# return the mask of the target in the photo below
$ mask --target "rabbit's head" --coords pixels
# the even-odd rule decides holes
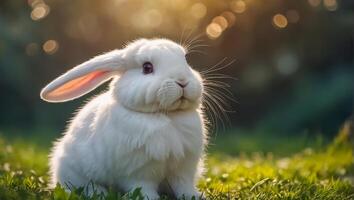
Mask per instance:
[[[111,93],[116,100],[129,109],[141,112],[159,112],[179,110],[194,109],[200,105],[203,88],[201,75],[191,68],[187,62],[185,57],[186,51],[182,46],[172,41],[165,39],[141,39],[127,45],[124,49],[112,51],[96,57],[77,66],[56,79],[45,87],[41,93],[42,99],[51,102],[63,102],[77,98],[89,92],[104,82],[115,76],[115,78],[111,85]]]

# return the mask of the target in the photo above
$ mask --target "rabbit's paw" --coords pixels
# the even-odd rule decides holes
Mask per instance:
[[[201,194],[194,185],[192,180],[186,181],[187,180],[182,180],[179,178],[173,178],[175,179],[170,179],[169,182],[177,198],[188,200],[194,199],[196,200],[203,199]]]
[[[141,181],[127,181],[125,184],[126,189],[129,191],[133,191],[139,188],[140,192],[144,198],[144,199],[151,200],[155,200],[159,199],[159,195],[157,191],[157,184],[151,182]]]
[[[182,198],[180,199],[191,200],[193,199],[198,200],[202,200],[204,199],[202,194],[196,190],[190,190],[192,191],[187,191],[182,194],[182,193],[178,195],[177,193],[177,197]]]
[[[152,190],[150,191],[145,191],[147,190],[143,191],[142,189],[142,193],[145,199],[152,200],[158,200],[159,198],[159,196],[157,192]]]
[[[95,195],[104,196],[108,195],[106,194],[108,193],[106,188],[102,186],[95,184],[89,184],[89,185],[85,187],[84,192],[86,196],[91,197]]]

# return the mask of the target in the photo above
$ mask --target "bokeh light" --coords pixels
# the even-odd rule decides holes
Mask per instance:
[[[49,40],[47,41],[43,44],[43,48],[42,46],[44,52],[50,55],[56,53],[59,47],[59,45],[57,41],[53,40]]]
[[[152,10],[137,12],[132,16],[131,21],[132,24],[135,28],[140,29],[155,28],[161,25],[162,21],[162,16],[159,10],[155,9],[150,9]]]
[[[162,21],[162,16],[159,10],[155,9],[152,9],[147,12],[146,17],[148,22],[148,26],[153,27],[151,28],[155,28],[161,25]]]
[[[50,7],[47,5],[43,3],[38,3],[40,4],[36,4],[31,13],[31,19],[36,21],[42,19],[48,15],[50,11]]]
[[[276,68],[279,74],[284,76],[288,76],[294,73],[298,70],[299,66],[299,62],[297,57],[294,53],[290,52],[281,52],[276,58]]]
[[[286,17],[284,15],[280,14],[275,14],[277,15],[274,15],[272,20],[273,24],[276,28],[284,28],[288,25],[288,21]]]
[[[316,7],[317,7],[321,4],[321,0],[308,0],[308,2],[311,6]]]
[[[211,39],[215,39],[219,37],[221,35],[222,31],[222,27],[218,24],[213,22],[214,23],[209,24],[206,29],[206,33],[209,38]]]
[[[212,22],[217,24],[221,27],[222,31],[226,29],[228,27],[228,23],[226,19],[224,19],[226,18],[222,16],[218,16],[214,18],[213,18]]]
[[[30,43],[26,46],[25,50],[27,55],[29,56],[33,56],[37,54],[39,49],[39,45],[36,43]]]
[[[194,4],[193,4],[191,8],[191,12],[192,16],[198,19],[199,19],[203,18],[206,14],[207,13],[207,9],[205,5],[202,3],[196,3]]]
[[[177,10],[182,11],[186,9],[189,4],[189,0],[170,0],[172,1],[168,1],[170,6]]]
[[[251,64],[247,70],[242,74],[241,80],[246,82],[247,84],[248,89],[260,90],[261,89],[267,87],[270,82],[268,81],[271,80],[273,75],[271,72],[272,72],[271,68],[268,67],[262,63],[260,63],[256,62],[256,63]]]
[[[230,4],[230,6],[231,10],[235,12],[236,13],[243,13],[246,9],[246,3],[242,0],[233,0]]]
[[[292,23],[297,23],[299,21],[300,17],[298,11],[294,10],[289,10],[286,12],[286,16],[289,22]]]
[[[228,24],[229,27],[233,26],[235,24],[236,18],[236,17],[232,12],[228,11],[224,11],[221,15],[222,16],[227,20]]]
[[[337,1],[335,0],[324,0],[323,3],[327,10],[332,11],[333,11],[337,10],[338,6]]]

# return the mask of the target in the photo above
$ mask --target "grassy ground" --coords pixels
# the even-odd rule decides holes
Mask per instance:
[[[209,150],[207,166],[208,170],[204,179],[200,181],[199,187],[207,198],[214,199],[354,199],[354,173],[353,166],[354,162],[352,146],[348,140],[349,130],[343,127],[336,139],[328,144],[323,145],[323,140],[297,136],[289,137],[275,137],[258,135],[248,136],[219,135],[213,140]],[[47,158],[49,143],[47,139],[31,136],[31,140],[24,138],[20,139],[5,137],[0,137],[0,200],[13,199],[89,199],[82,194],[82,190],[77,190],[70,194],[65,193],[63,189],[59,187],[52,191],[46,188],[48,178],[47,173]],[[141,199],[138,189],[128,194],[118,194],[111,191],[106,199]],[[91,199],[99,199],[98,195]]]

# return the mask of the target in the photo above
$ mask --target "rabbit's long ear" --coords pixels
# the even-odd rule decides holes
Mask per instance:
[[[122,54],[121,50],[116,50],[111,52],[95,57],[75,67],[57,78],[50,83],[44,88],[42,90],[40,95],[43,100],[50,102],[62,102],[71,100],[79,97],[89,92],[94,89],[101,84],[109,79],[113,76],[119,73],[124,70],[123,67]]]

